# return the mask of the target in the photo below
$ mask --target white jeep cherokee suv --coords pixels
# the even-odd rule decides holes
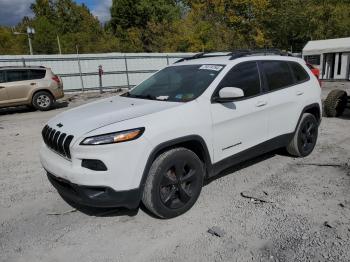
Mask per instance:
[[[200,54],[180,61],[158,72],[125,94],[105,99],[78,107],[58,115],[49,121],[42,132],[44,142],[41,149],[41,161],[51,183],[65,200],[85,206],[102,207],[118,207],[137,208],[142,200],[147,209],[162,218],[170,218],[182,214],[191,208],[199,196],[204,180],[216,175],[230,166],[272,150],[285,147],[291,155],[302,157],[309,155],[313,150],[317,140],[319,126],[321,119],[321,90],[317,79],[308,68],[303,60],[279,55],[266,55],[249,52],[238,52],[224,55]]]

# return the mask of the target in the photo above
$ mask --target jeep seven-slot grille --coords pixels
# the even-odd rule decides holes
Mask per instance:
[[[42,136],[44,141],[47,146],[59,154],[70,159],[71,159],[70,149],[69,147],[74,137],[75,136],[69,135],[65,134],[67,133],[62,133],[46,125],[43,129],[42,132]]]

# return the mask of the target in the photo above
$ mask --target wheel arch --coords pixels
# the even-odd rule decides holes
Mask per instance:
[[[55,98],[54,94],[48,89],[44,88],[42,89],[38,89],[33,91],[30,97],[30,103],[33,103],[33,99],[36,93],[37,94],[39,92],[45,92],[49,93],[52,97],[54,100]]]
[[[197,155],[203,162],[205,166],[206,172],[206,178],[212,171],[212,164],[208,148],[204,140],[201,136],[197,135],[191,135],[187,136],[178,138],[164,142],[160,144],[154,148],[149,156],[145,166],[139,188],[140,190],[140,196],[142,195],[144,187],[148,174],[150,168],[153,162],[159,155],[168,150],[173,148],[182,147],[186,148],[192,151],[197,154]]]
[[[321,122],[322,118],[320,106],[318,103],[315,103],[305,106],[300,115],[296,126],[295,129],[294,133],[295,133],[302,118],[303,114],[308,113],[314,115],[319,125]]]

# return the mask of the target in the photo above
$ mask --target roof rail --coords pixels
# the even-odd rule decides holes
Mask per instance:
[[[212,53],[205,52],[201,52],[189,57],[182,58],[174,63],[179,63],[185,61],[197,59],[202,58],[216,57],[227,56],[229,55],[229,52],[222,52],[226,54],[219,54],[214,52]]]
[[[39,66],[31,65],[33,66],[24,65],[12,66],[14,65],[11,65],[7,66],[0,66],[0,68],[30,68],[28,69],[33,68],[47,68],[44,66]]]
[[[237,49],[237,50],[230,52],[211,53],[201,52],[189,57],[183,58],[182,58],[174,63],[179,63],[185,61],[197,59],[201,58],[216,57],[226,56],[230,56],[230,60],[233,60],[241,57],[257,55],[266,55],[264,56],[270,55],[291,56],[293,56],[288,52],[282,51],[279,49]]]
[[[287,56],[291,56],[288,52],[282,51],[279,49],[242,49],[240,50],[236,50],[230,53],[231,57],[230,60],[233,60],[242,57],[246,56],[259,55],[274,55]]]
[[[188,57],[182,58],[175,62],[176,63],[177,63],[189,60],[197,59],[203,57],[204,53],[205,54],[204,52],[199,52],[201,53],[198,53],[192,56]]]

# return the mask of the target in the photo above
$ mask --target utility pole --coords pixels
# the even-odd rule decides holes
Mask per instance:
[[[57,33],[57,40],[59,52],[60,56],[62,54],[60,42],[59,36]]]
[[[31,41],[31,37],[29,35],[28,38],[30,52],[30,55],[33,55],[33,50]]]
[[[28,39],[29,49],[30,55],[33,55],[33,49],[31,39],[35,33],[35,32],[34,28],[28,27],[27,26],[27,31],[26,33],[14,32],[12,33],[15,35],[27,35]]]

